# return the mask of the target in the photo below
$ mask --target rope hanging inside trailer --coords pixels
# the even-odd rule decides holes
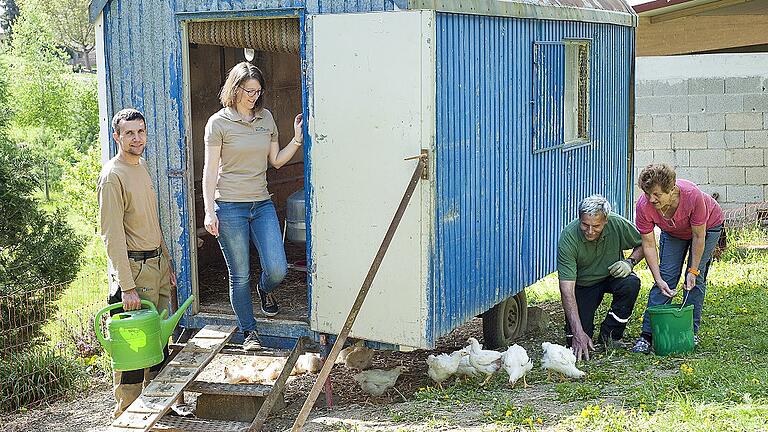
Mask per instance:
[[[299,44],[300,36],[298,19],[291,19],[281,18],[275,19],[193,22],[189,23],[188,32],[189,42],[193,43],[241,48],[252,48],[258,51],[275,52],[299,53]]]

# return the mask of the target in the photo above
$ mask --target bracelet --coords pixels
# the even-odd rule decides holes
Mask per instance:
[[[696,268],[692,267],[690,268],[688,268],[687,272],[693,274],[693,275],[698,277],[700,275],[700,271]]]
[[[297,141],[294,137],[291,141],[297,145],[297,146],[301,146],[303,145],[303,141],[301,142]]]

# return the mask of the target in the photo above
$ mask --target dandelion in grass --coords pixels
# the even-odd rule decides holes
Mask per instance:
[[[750,381],[753,383],[751,384],[758,385],[762,382],[756,378],[754,378]]]

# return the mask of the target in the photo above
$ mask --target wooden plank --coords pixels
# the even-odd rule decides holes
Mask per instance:
[[[138,431],[148,431],[169,410],[171,405],[183,392],[185,387],[196,377],[224,346],[236,329],[234,326],[206,326],[201,332],[202,336],[199,340],[197,335],[190,340],[174,361],[165,366],[161,372],[144,390],[138,399],[131,404],[125,412],[113,422],[109,431],[113,432]],[[183,364],[177,360],[179,356],[184,360]]]
[[[281,397],[286,383],[299,357],[304,351],[304,346],[308,338],[301,336],[297,341],[280,374],[273,384],[273,388],[260,408],[248,431],[260,431],[264,424],[278,398]]]

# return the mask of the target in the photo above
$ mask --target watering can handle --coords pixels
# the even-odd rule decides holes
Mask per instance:
[[[101,316],[105,313],[112,310],[123,307],[122,301],[114,304],[108,305],[103,308],[96,313],[94,320],[94,328],[95,334],[100,343],[106,348],[109,342],[104,336],[101,327]],[[148,308],[156,313],[157,310],[154,304],[149,301],[142,299],[141,302],[142,306],[147,306]]]

